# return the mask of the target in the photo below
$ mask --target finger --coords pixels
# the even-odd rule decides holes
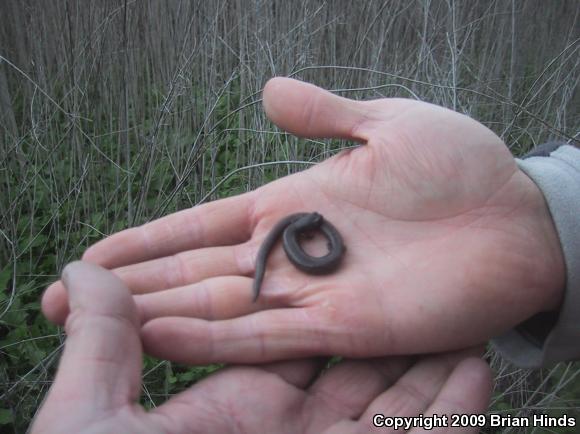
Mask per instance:
[[[41,300],[41,308],[44,315],[49,321],[59,325],[63,325],[70,311],[69,306],[68,298],[64,284],[60,280],[53,283],[43,292]]]
[[[247,243],[239,245],[207,248],[185,251],[174,255],[117,268],[113,271],[134,294],[141,294],[181,287],[216,276],[227,275],[250,275],[253,269],[253,248]],[[68,304],[66,300],[66,292],[61,282],[57,281],[50,285],[45,292],[42,299],[42,311],[49,320],[58,324],[62,324],[68,314]]]
[[[133,402],[139,396],[142,352],[138,333],[139,321],[136,308],[128,290],[116,276],[100,267],[79,261],[68,265],[63,272],[63,278],[69,295],[72,312],[66,323],[67,338],[64,351],[55,380],[50,392],[47,404],[66,406],[71,412],[75,409],[115,409],[122,405]]]
[[[251,235],[254,223],[252,222],[253,194],[246,194],[220,200],[173,214],[136,228],[131,228],[113,235],[97,243],[88,249],[83,256],[83,260],[99,264],[108,268],[119,267],[123,265],[142,262],[155,258],[172,255],[182,251],[195,249],[206,246],[234,244],[246,241]],[[42,310],[47,319],[57,324],[63,323],[69,311],[66,293],[60,280],[49,286],[42,297]]]
[[[399,417],[412,417],[425,413],[441,390],[449,377],[460,361],[468,357],[481,353],[481,348],[468,350],[440,355],[429,356],[422,359],[414,365],[393,385],[385,392],[375,399],[361,416],[360,423],[368,424],[376,414],[389,415],[395,415]],[[382,427],[380,432],[397,432],[393,427]]]
[[[249,239],[253,231],[252,213],[254,196],[252,192],[216,201],[172,214],[141,226],[128,229],[115,234],[97,243],[89,248],[83,256],[83,260],[101,265],[107,268],[113,268],[175,254],[182,251],[197,249],[203,247],[238,244]]]
[[[266,297],[262,297],[256,303],[252,302],[252,287],[253,279],[239,276],[223,276],[203,280],[199,283],[148,294],[135,296],[135,301],[139,309],[143,323],[156,318],[167,317],[186,317],[210,320],[221,320],[234,318],[256,312],[275,305]]]
[[[270,364],[259,367],[251,366],[233,366],[219,371],[197,383],[193,388],[177,395],[161,406],[149,412],[154,416],[160,415],[167,424],[166,431],[171,432],[205,433],[214,432],[276,432],[290,409],[295,417],[297,407],[303,401],[305,393],[302,389],[317,375],[325,362],[320,359],[304,359]],[[170,426],[175,421],[180,421],[180,427]],[[228,413],[224,414],[223,409],[228,409]]]
[[[342,329],[342,325],[326,325],[321,310],[315,307],[267,310],[238,318],[220,321],[208,321],[199,319],[171,317],[153,319],[142,326],[141,335],[146,351],[153,356],[179,362],[193,364],[218,363],[261,363],[279,360],[301,358],[316,355],[346,354],[353,351],[352,343],[347,342],[348,333]]]
[[[319,408],[327,404],[327,397],[332,397],[332,411],[340,411],[341,418],[357,419],[374,399],[399,379],[412,363],[412,359],[408,357],[391,357],[385,358],[358,360],[346,360],[334,366],[323,374],[309,389],[312,405]],[[317,411],[317,415],[323,419],[326,415],[324,411]],[[321,420],[321,429],[327,421]],[[323,404],[318,407],[318,403]]]
[[[289,384],[297,388],[302,389],[307,388],[321,371],[328,363],[329,357],[316,357],[311,358],[287,361],[274,362],[261,365],[258,368],[276,375]]]
[[[365,140],[357,132],[357,127],[365,120],[365,116],[368,110],[360,102],[340,97],[311,84],[289,78],[277,77],[268,81],[263,92],[263,102],[265,111],[268,117],[281,128],[296,135],[304,137],[333,137],[359,141]]]
[[[484,415],[488,408],[493,386],[491,371],[488,365],[482,360],[478,358],[467,358],[460,362],[455,368],[441,389],[434,402],[425,414],[425,418],[430,418],[436,415],[448,415],[447,427],[440,427],[431,429],[421,428],[413,431],[413,433],[445,433],[449,432],[458,433],[478,433],[481,427],[485,426],[486,419]],[[467,422],[460,420],[460,427],[451,427],[453,421],[450,416],[454,414],[463,415],[469,418]],[[464,425],[476,425],[470,427]]]

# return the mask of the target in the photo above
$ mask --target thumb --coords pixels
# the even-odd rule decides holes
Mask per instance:
[[[139,394],[140,389],[142,349],[139,334],[140,325],[136,307],[129,291],[122,281],[111,272],[95,265],[80,261],[69,264],[64,270],[62,278],[69,297],[71,312],[67,319],[65,326],[67,337],[63,354],[55,380],[44,407],[66,407],[68,413],[77,412],[78,417],[86,410],[88,418],[105,410],[115,409],[135,401]]]
[[[268,117],[281,128],[293,134],[304,137],[334,137],[363,142],[366,138],[357,133],[357,127],[366,120],[368,108],[361,102],[337,96],[330,92],[308,83],[284,77],[277,77],[268,81],[264,88],[263,95],[264,108]]]

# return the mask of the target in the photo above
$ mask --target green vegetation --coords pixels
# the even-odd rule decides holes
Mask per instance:
[[[24,433],[52,380],[64,338],[63,330],[47,323],[39,311],[40,294],[68,262],[81,256],[85,248],[108,234],[205,201],[241,193],[320,161],[349,144],[341,141],[300,140],[276,129],[264,117],[260,102],[262,85],[274,74],[300,78],[353,98],[409,97],[433,102],[473,116],[501,136],[516,155],[548,139],[570,140],[579,136],[579,5],[575,0],[554,2],[534,1],[351,1],[181,1],[73,0],[33,1],[2,0],[0,10],[0,432]],[[552,415],[564,411],[579,417],[580,384],[576,365],[563,365],[550,370],[531,372],[515,370],[490,352],[488,356],[498,376],[493,409],[518,416],[544,410]],[[184,367],[145,357],[143,405],[153,407],[218,367]]]

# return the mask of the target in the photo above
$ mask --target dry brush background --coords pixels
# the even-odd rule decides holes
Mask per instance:
[[[0,432],[23,432],[49,386],[63,340],[62,330],[48,325],[39,312],[39,294],[68,261],[78,257],[88,245],[110,233],[204,201],[245,191],[324,159],[349,142],[300,140],[277,130],[263,115],[260,102],[262,86],[275,74],[306,80],[352,98],[410,97],[442,105],[473,116],[501,136],[516,155],[548,139],[577,142],[579,131],[580,4],[576,1],[458,0],[374,1],[184,0],[0,0]],[[541,410],[578,412],[580,394],[579,369],[573,364],[563,364],[551,370],[528,372],[515,369],[489,353],[498,380],[492,408],[515,415]],[[213,369],[184,367],[147,358],[143,402],[151,407]]]

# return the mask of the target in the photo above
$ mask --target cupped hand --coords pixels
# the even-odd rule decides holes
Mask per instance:
[[[374,432],[373,419],[378,414],[377,422],[384,423],[385,417],[415,417],[422,415],[424,421],[434,415],[485,413],[491,392],[491,377],[489,367],[481,360],[471,356],[478,350],[469,350],[459,353],[424,357],[413,363],[407,358],[346,361],[332,367],[319,377],[320,362],[314,359],[275,363],[258,367],[241,366],[227,368],[213,375],[147,413],[137,402],[141,384],[141,362],[140,327],[137,310],[125,285],[110,272],[90,264],[79,262],[68,265],[63,275],[70,298],[71,312],[66,321],[67,340],[56,378],[31,428],[31,434],[76,433],[157,433],[219,434],[236,433],[325,433],[330,434]],[[449,432],[452,420],[448,418],[447,427],[436,432]],[[376,432],[397,432],[380,426]],[[411,433],[431,432],[420,428]],[[479,432],[476,427],[461,432]]]
[[[564,266],[557,234],[540,190],[517,166],[507,147],[493,132],[471,118],[431,104],[405,99],[385,99],[362,102],[342,98],[309,84],[278,77],[265,85],[264,104],[267,115],[281,128],[303,137],[340,137],[365,144],[343,152],[310,169],[272,182],[252,192],[188,209],[147,224],[118,233],[90,247],[82,259],[113,269],[133,291],[145,322],[141,333],[147,350],[157,356],[190,363],[223,362],[261,362],[318,355],[340,354],[351,358],[442,351],[480,344],[540,311],[558,308],[564,283]],[[347,249],[341,268],[332,275],[310,276],[293,268],[279,245],[270,257],[260,299],[252,304],[252,279],[258,247],[274,224],[288,213],[318,211],[341,232]],[[66,295],[59,281],[47,289],[43,301],[45,315],[60,323],[67,315]],[[324,253],[324,241],[315,239],[305,247],[313,254]]]

